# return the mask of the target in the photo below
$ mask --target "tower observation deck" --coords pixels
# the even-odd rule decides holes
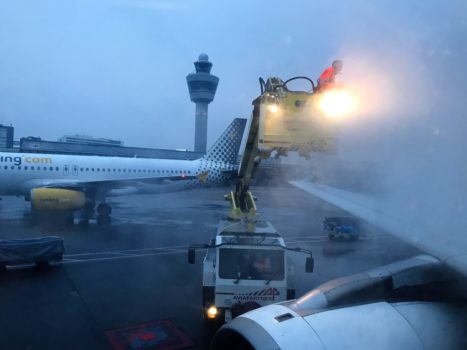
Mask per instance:
[[[212,64],[209,60],[208,55],[203,53],[199,55],[198,61],[194,62],[195,69],[196,71],[186,76],[190,97],[191,101],[196,104],[195,123],[195,152],[199,152],[206,153],[207,143],[207,128],[208,104],[212,102],[214,98],[219,80],[217,76],[210,74]]]

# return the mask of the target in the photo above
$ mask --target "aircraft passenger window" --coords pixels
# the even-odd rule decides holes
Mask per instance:
[[[121,169],[118,169],[118,172],[121,172]]]
[[[25,165],[24,170],[28,170],[28,167],[26,166]]]
[[[100,168],[96,168],[96,171],[99,172],[100,170]]]
[[[139,169],[138,171],[140,174],[141,170],[141,169]]]
[[[144,168],[143,173],[146,173],[146,170]]]
[[[30,170],[31,168],[31,170],[35,170],[34,166],[31,166]]]
[[[91,168],[91,171],[94,172],[94,168]]]
[[[4,166],[4,169],[7,170],[8,168],[8,166]]]
[[[43,170],[47,170],[47,167],[43,167]]]
[[[111,169],[109,168],[106,170],[109,172],[111,172]]]
[[[55,169],[53,167],[49,167],[49,170],[52,171]]]
[[[15,167],[13,166],[11,166],[11,168],[13,171]]]
[[[18,170],[21,170],[21,166],[18,166]]]
[[[83,172],[83,168],[80,168],[80,171]]]
[[[59,167],[56,167],[55,170],[58,171],[59,171]]]
[[[126,172],[126,169],[123,169],[123,172]]]
[[[86,168],[86,171],[89,171],[89,168]]]

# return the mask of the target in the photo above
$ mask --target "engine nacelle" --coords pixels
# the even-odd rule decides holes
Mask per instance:
[[[211,350],[244,349],[248,350],[277,349],[287,350],[312,349],[320,350],[347,349],[467,349],[467,307],[463,285],[438,259],[424,254],[365,272],[330,281],[314,289],[298,299],[278,304],[269,305],[241,315],[219,329],[213,340]]]
[[[315,314],[301,315],[285,306],[275,304],[264,307],[239,316],[219,330],[212,343],[212,350],[229,350],[233,349],[260,350],[274,349],[281,350],[293,350],[308,349],[312,350],[355,349],[382,349],[386,350],[397,349],[464,349],[467,344],[466,325],[467,318],[465,305],[425,302],[413,302],[395,303],[379,302],[375,303],[345,307],[329,310],[316,310]]]
[[[65,189],[47,188],[37,188],[31,190],[31,205],[34,210],[45,211],[77,210],[83,208],[86,201],[86,197],[84,193],[79,191]]]

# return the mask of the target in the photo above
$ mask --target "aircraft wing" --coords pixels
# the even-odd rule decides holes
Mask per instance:
[[[430,225],[430,219],[423,222],[410,221],[411,215],[404,215],[404,210],[395,210],[383,193],[369,195],[351,192],[302,180],[290,182],[291,184],[376,226],[423,250],[431,255],[421,255],[363,272],[329,281],[313,289],[298,299],[262,307],[239,316],[219,329],[212,342],[212,349],[301,349],[438,349],[442,348],[457,349],[467,349],[467,315],[466,292],[467,261],[464,231],[454,232],[436,232]],[[449,227],[460,227],[458,223]]]
[[[289,182],[294,186],[344,210],[357,217],[358,217],[419,248],[425,252],[436,257],[461,274],[467,277],[467,253],[465,249],[465,243],[466,239],[464,231],[442,232],[436,232],[422,222],[410,221],[405,217],[401,217],[385,205],[383,194],[367,195],[343,190],[323,185],[313,183],[306,180]]]

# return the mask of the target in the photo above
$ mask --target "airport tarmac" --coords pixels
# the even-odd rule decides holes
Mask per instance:
[[[147,327],[160,330],[157,334],[170,340],[172,344],[164,349],[205,349],[209,343],[210,334],[203,325],[201,305],[202,252],[197,253],[197,262],[194,266],[187,263],[187,245],[194,243],[208,243],[216,228],[217,222],[227,214],[229,204],[222,199],[228,188],[217,188],[159,195],[138,195],[110,199],[113,209],[111,226],[103,227],[91,222],[88,227],[56,225],[53,221],[34,223],[23,213],[29,206],[21,199],[4,197],[0,204],[0,238],[19,238],[57,235],[64,238],[66,253],[64,262],[47,270],[32,268],[10,268],[0,276],[0,350],[75,349],[159,349],[156,338],[152,346],[146,346],[136,337],[131,345],[123,345],[122,339],[136,334],[148,344],[151,340],[150,335],[137,331]],[[366,228],[366,236],[355,242],[331,242],[322,232],[322,217],[344,215],[341,211],[297,189],[285,185],[276,188],[260,187],[253,189],[262,218],[271,221],[283,235],[288,245],[311,249],[315,259],[315,273],[305,273],[303,256],[293,258],[297,275],[296,288],[298,296],[328,280],[369,269],[418,254],[417,250],[382,232],[372,228]]]

